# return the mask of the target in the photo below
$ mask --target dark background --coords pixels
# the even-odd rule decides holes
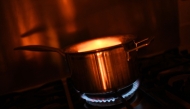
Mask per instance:
[[[189,49],[190,43],[189,45],[190,13],[190,4],[189,0],[102,0],[91,1],[87,0],[63,0],[0,0],[0,55],[0,95],[14,91],[31,89],[32,88],[48,82],[64,78],[70,75],[61,56],[56,53],[45,53],[25,51],[13,51],[15,47],[26,45],[45,45],[60,48],[64,48],[72,44],[85,40],[106,35],[129,34],[133,34],[137,36],[137,41],[151,36],[155,36],[154,42],[149,46],[140,50],[139,52],[139,56],[149,56],[161,53],[166,50],[177,47],[181,49]]]

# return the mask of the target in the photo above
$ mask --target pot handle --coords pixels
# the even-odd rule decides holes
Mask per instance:
[[[64,52],[61,50],[62,49],[52,47],[40,45],[28,45],[26,46],[22,46],[14,48],[14,50],[23,50],[34,51],[47,52],[56,52],[63,56],[65,56]]]
[[[128,53],[135,50],[138,51],[138,49],[149,45],[152,41],[153,41],[154,37],[154,36],[147,38],[146,38],[140,41],[136,42],[134,40],[134,43],[136,47],[127,51]],[[145,43],[145,41],[146,41],[146,42]],[[144,44],[141,44],[142,43]],[[140,44],[142,45],[139,45]]]
[[[153,41],[154,37],[154,36],[147,38],[146,38],[138,42],[133,41],[136,47],[125,52],[127,52],[128,59],[127,59],[129,62],[130,58],[130,54],[128,54],[132,51],[136,51],[134,50],[138,51],[138,49],[149,45],[152,41]],[[143,44],[141,44],[142,42]],[[145,42],[145,41],[146,41],[147,42]],[[139,45],[140,44],[142,45]],[[143,42],[144,42],[144,43],[143,43]]]

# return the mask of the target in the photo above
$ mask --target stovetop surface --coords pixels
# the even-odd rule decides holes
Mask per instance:
[[[49,83],[38,88],[24,92],[19,92],[1,96],[0,101],[0,108],[3,109],[68,109],[70,108],[69,105],[67,98],[66,93],[61,80],[60,81],[56,81],[51,83]],[[146,109],[154,107],[158,107],[156,108],[162,107],[162,104],[159,104],[158,102],[147,95],[140,89],[139,88],[138,95],[139,97],[140,95],[140,104],[135,107],[138,109],[138,108],[142,109],[146,108]],[[74,109],[85,109],[85,101],[79,97],[81,96],[71,87],[73,86],[69,86],[69,90],[72,103]],[[101,107],[99,107],[87,106],[91,109],[101,109]],[[107,109],[115,109],[118,107],[107,107]],[[122,106],[117,106],[120,107]]]
[[[183,51],[179,52],[177,48],[172,50],[168,51],[163,54],[152,57],[140,58],[139,63],[141,75],[141,83],[139,88],[136,94],[137,98],[137,102],[133,104],[134,109],[161,109],[159,108],[166,109],[164,108],[177,109],[190,108],[190,56],[187,51]],[[56,80],[58,81],[51,82],[30,90],[21,92],[16,92],[9,94],[0,96],[0,109],[73,109],[71,108],[78,109],[85,109],[85,100],[81,99],[80,94],[76,92],[70,83],[66,84],[66,81],[60,80]],[[115,107],[107,107],[107,109],[120,109],[122,106],[117,106]],[[86,106],[90,109],[101,109],[100,107]]]

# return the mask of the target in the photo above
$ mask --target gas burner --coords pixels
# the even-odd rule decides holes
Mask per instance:
[[[119,104],[123,103],[122,102],[122,101],[117,95],[115,92],[107,92],[109,93],[104,93],[88,94],[86,93],[85,95],[85,93],[80,96],[84,99],[85,99],[88,104],[95,106],[105,107],[106,106],[111,106]],[[131,85],[118,90],[117,93],[119,93],[125,100],[129,100],[134,94],[137,89],[138,89],[140,81],[139,83],[139,80],[137,80]]]

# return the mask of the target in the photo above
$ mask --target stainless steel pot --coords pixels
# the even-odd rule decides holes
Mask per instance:
[[[86,41],[70,46],[65,49],[61,49],[50,47],[39,45],[35,45],[23,46],[15,48],[15,50],[22,50],[45,51],[52,51],[60,53],[65,58],[69,68],[70,72],[72,73],[71,77],[74,87],[78,90],[82,92],[89,93],[98,93],[107,92],[115,90],[122,88],[131,84],[138,78],[139,74],[137,66],[137,54],[138,49],[148,45],[152,39],[153,38],[148,38],[138,42],[135,42],[135,36],[133,35],[121,35],[117,36],[107,36],[99,38]]]

